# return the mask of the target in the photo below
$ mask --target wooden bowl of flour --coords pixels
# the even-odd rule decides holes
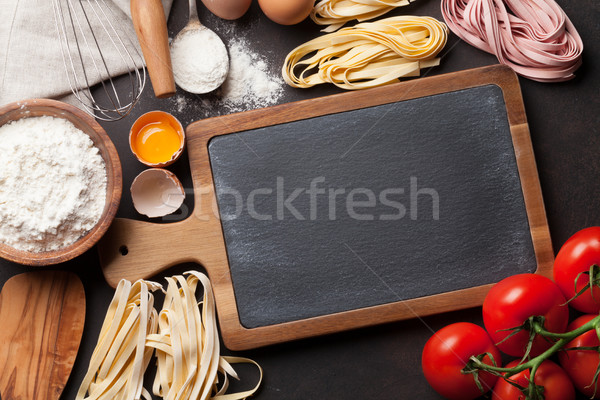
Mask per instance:
[[[17,263],[34,266],[57,264],[77,257],[94,246],[107,230],[114,218],[120,202],[122,191],[122,172],[119,156],[113,143],[102,127],[90,116],[81,110],[71,105],[58,101],[46,99],[32,99],[13,103],[0,107],[0,128],[6,124],[25,118],[47,116],[64,119],[70,122],[79,130],[88,135],[102,158],[106,172],[106,185],[104,206],[101,214],[95,225],[80,236],[73,243],[57,249],[47,250],[41,250],[37,249],[29,250],[18,249],[7,244],[6,237],[0,237],[0,257]],[[11,196],[10,188],[4,188],[8,190],[1,196]],[[97,207],[98,214],[101,208]],[[58,190],[62,189],[58,184]]]

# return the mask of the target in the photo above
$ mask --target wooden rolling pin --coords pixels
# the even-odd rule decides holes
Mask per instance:
[[[161,98],[165,98],[173,96],[176,90],[171,61],[165,13],[162,4],[160,0],[131,0],[131,13],[134,26],[143,54],[156,97]]]

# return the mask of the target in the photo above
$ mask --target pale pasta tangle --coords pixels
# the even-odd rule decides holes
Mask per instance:
[[[312,20],[319,25],[330,25],[322,31],[326,32],[332,32],[338,29],[348,22],[354,20],[361,22],[376,18],[398,7],[409,5],[412,0],[320,0],[314,7],[310,15]]]
[[[76,400],[120,400],[145,398],[151,400],[151,396],[143,387],[143,379],[144,373],[152,357],[153,349],[146,347],[146,335],[155,333],[158,326],[157,321],[157,313],[153,306],[154,300],[152,292],[161,287],[156,283],[139,280],[133,284],[123,279],[119,284],[109,308],[102,327],[97,344],[92,355],[87,372],[76,396]]]
[[[440,60],[436,57],[446,44],[448,30],[445,24],[431,17],[399,16],[373,22],[363,23],[318,37],[292,50],[286,58],[282,70],[283,79],[292,87],[305,88],[324,83],[332,83],[341,88],[353,90],[379,86],[398,81],[402,77],[419,76],[421,68],[439,65]]]

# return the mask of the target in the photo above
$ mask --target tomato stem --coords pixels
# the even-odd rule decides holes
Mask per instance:
[[[574,281],[574,289],[575,295],[564,303],[565,305],[569,303],[577,298],[584,293],[589,289],[592,298],[595,302],[593,287],[600,287],[600,268],[596,263],[590,266],[589,271],[584,271],[578,274]],[[588,281],[578,292],[577,289],[578,283],[582,276],[588,275]]]
[[[548,349],[539,355],[523,363],[511,368],[499,367],[483,363],[483,361],[477,357],[473,356],[470,359],[476,368],[493,373],[503,373],[506,378],[516,374],[527,369],[531,369],[530,378],[533,383],[535,372],[541,363],[563,348],[565,345],[578,336],[593,329],[597,330],[600,329],[600,314],[585,324],[571,331],[564,333],[553,333],[548,331],[541,325],[537,323],[532,325],[533,329],[539,334],[543,336],[559,339]]]

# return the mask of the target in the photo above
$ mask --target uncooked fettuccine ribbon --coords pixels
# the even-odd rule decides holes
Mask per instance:
[[[438,55],[447,42],[447,28],[445,24],[430,17],[398,16],[373,22],[363,23],[315,38],[291,51],[286,58],[282,70],[283,79],[292,87],[305,88],[324,83],[332,83],[341,88],[353,90],[379,86],[394,82],[402,77],[419,76],[421,68],[439,65]]]
[[[501,63],[508,65],[518,74],[530,79],[542,82],[557,82],[572,79],[575,71],[581,64],[581,56],[583,49],[583,43],[574,26],[559,5],[553,0],[442,0],[441,6],[443,16],[449,28],[458,36],[473,46],[495,55]]]
[[[319,25],[330,25],[321,31],[326,32],[333,32],[340,28],[346,23],[353,20],[361,22],[376,18],[398,7],[409,5],[412,0],[320,0],[314,7],[310,15],[312,20]]]

